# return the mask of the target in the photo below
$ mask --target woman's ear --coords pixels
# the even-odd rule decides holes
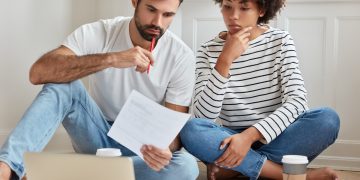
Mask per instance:
[[[259,15],[259,17],[263,17],[265,14],[265,10],[260,10]]]

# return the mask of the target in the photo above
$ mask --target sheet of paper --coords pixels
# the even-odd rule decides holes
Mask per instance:
[[[167,148],[177,135],[190,117],[190,114],[181,113],[169,109],[151,100],[138,92],[133,90],[117,117],[113,125],[107,135],[112,138],[135,153],[142,158],[143,158],[140,148],[145,144],[150,144],[163,149]]]

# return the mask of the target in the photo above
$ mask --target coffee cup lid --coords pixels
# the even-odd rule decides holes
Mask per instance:
[[[296,155],[284,155],[282,159],[282,163],[291,164],[307,164],[308,162],[308,158],[306,156]]]
[[[111,148],[100,148],[102,149],[97,149],[96,156],[108,157],[112,157],[121,156],[122,154],[120,150],[121,149]]]

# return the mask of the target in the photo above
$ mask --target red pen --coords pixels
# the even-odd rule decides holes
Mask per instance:
[[[155,42],[155,35],[152,39],[149,51],[152,52],[154,48]],[[150,62],[147,69],[147,74],[149,74],[150,68]]]

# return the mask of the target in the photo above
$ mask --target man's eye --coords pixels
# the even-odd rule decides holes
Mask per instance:
[[[231,9],[231,6],[227,5],[224,5],[224,8],[227,9]]]
[[[170,13],[166,13],[165,12],[164,17],[171,17],[175,14]]]

